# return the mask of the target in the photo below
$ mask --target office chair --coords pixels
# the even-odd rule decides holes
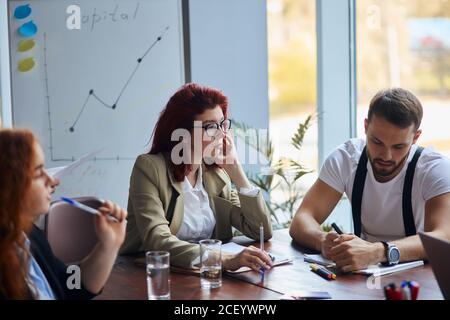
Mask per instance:
[[[48,241],[56,257],[67,264],[78,262],[88,255],[98,241],[95,231],[93,220],[94,216],[63,201],[56,201],[51,204],[49,212],[46,216],[45,229]],[[95,209],[99,208],[102,204],[100,200],[94,197],[79,197],[73,199],[79,202]]]

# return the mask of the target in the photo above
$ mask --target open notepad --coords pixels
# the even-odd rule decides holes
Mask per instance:
[[[233,242],[228,242],[230,243],[223,244],[221,249],[223,255],[230,254],[234,255],[240,253],[243,249],[244,251],[245,247],[240,245]],[[284,264],[291,263],[292,259],[287,257],[283,257],[272,253],[270,253],[273,258],[274,256],[273,265],[274,266],[282,265]],[[252,270],[251,268],[247,267],[242,267],[238,269],[233,271],[228,270],[225,272],[232,273],[239,273],[246,272]]]
[[[314,263],[327,267],[335,267],[335,263],[331,260],[325,258],[320,254],[304,254],[304,260],[305,262]]]
[[[400,263],[396,265],[390,266],[384,266],[380,264],[378,265],[370,266],[367,268],[362,270],[356,271],[353,273],[360,274],[377,276],[381,276],[401,271],[424,265],[424,261],[420,260],[417,261],[408,262],[404,263]]]
[[[376,265],[369,266],[368,268],[356,271],[353,272],[353,273],[366,275],[381,276],[409,269],[423,265],[425,263],[421,260],[409,262],[404,263],[400,263],[396,265],[390,266],[385,266],[380,264]],[[336,267],[335,263],[331,260],[325,258],[320,254],[304,254],[304,261],[306,262],[315,263],[323,266],[330,267]]]

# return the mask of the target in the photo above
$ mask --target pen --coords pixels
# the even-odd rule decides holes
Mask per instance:
[[[260,225],[260,250],[264,251],[264,228],[262,222]]]
[[[343,233],[341,229],[335,224],[337,223],[332,223],[331,225],[336,232],[340,235],[344,234]]]
[[[96,215],[100,215],[101,213],[97,210],[83,204],[73,199],[66,197],[61,197],[61,200],[72,205],[73,206],[90,213]],[[120,222],[119,220],[110,214],[106,217],[111,221],[118,222]]]
[[[310,264],[310,267],[312,271],[313,271],[324,278],[328,280],[332,280],[336,279],[336,275],[332,272],[327,269],[316,264]]]
[[[260,225],[260,250],[264,251],[264,230],[262,222]],[[261,278],[261,282],[265,281],[264,280],[265,269],[262,266],[260,269]]]

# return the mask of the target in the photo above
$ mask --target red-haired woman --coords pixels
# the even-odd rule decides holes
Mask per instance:
[[[238,160],[232,137],[229,133],[231,123],[228,117],[228,100],[219,90],[192,83],[183,86],[171,97],[161,114],[154,130],[153,142],[150,153],[138,156],[131,174],[128,206],[129,218],[125,243],[121,253],[128,253],[151,250],[169,251],[172,265],[187,268],[195,268],[199,257],[198,240],[211,238],[227,241],[232,238],[232,226],[248,237],[259,240],[260,224],[264,226],[264,241],[272,237],[270,217],[260,190],[250,184]],[[237,255],[224,257],[221,262],[224,269],[235,270],[242,266],[247,266],[257,271],[262,267],[268,269],[273,264],[267,253],[253,247],[249,247]],[[236,187],[238,192],[230,186],[232,181]]]
[[[88,299],[93,297],[101,291],[110,273],[118,251],[125,237],[125,218],[127,213],[116,205],[108,201],[99,209],[103,214],[95,218],[95,227],[99,241],[92,251],[80,264],[81,288],[67,288],[68,278],[74,274],[69,272],[64,264],[54,256],[44,234],[33,223],[37,217],[48,212],[51,198],[50,196],[55,182],[46,172],[44,168],[44,157],[42,149],[33,134],[26,130],[17,130],[5,129],[0,131],[0,299]],[[105,217],[109,212],[122,222],[111,222]]]

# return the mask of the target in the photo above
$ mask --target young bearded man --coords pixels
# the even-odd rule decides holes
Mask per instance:
[[[290,234],[293,239],[300,244],[320,251],[324,257],[332,259],[341,270],[345,272],[361,269],[380,262],[391,265],[400,262],[427,258],[417,232],[425,232],[443,239],[450,240],[450,160],[431,148],[422,148],[416,145],[421,134],[420,125],[423,113],[422,105],[411,92],[399,88],[378,92],[371,101],[365,125],[366,139],[351,139],[333,151],[324,162],[318,179],[307,193],[291,224]],[[344,192],[352,203],[354,234],[339,235],[335,232],[325,233],[320,226],[335,208]]]

